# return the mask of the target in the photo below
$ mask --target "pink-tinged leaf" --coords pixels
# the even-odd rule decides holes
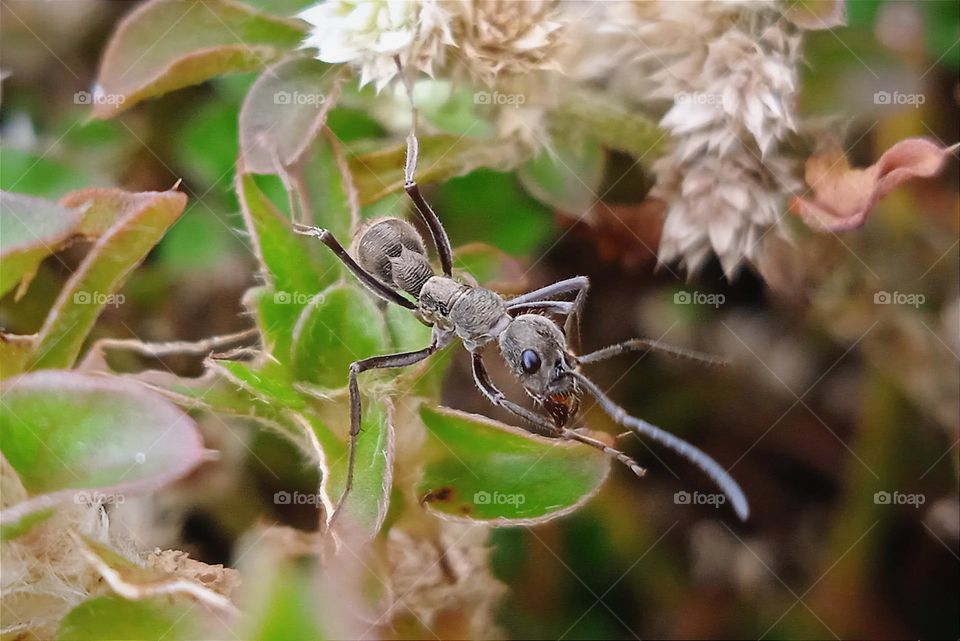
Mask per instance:
[[[944,148],[931,141],[921,138],[911,138],[899,142],[885,152],[876,163],[865,169],[851,168],[842,150],[836,147],[810,157],[806,163],[805,179],[813,192],[813,198],[796,198],[793,203],[794,209],[812,228],[823,231],[837,231],[848,230],[862,225],[873,206],[894,188],[913,178],[934,176],[941,170],[947,158],[958,146]]]
[[[785,17],[791,22],[802,29],[814,31],[846,26],[847,22],[846,0],[797,0],[785,11]]]
[[[183,193],[175,191],[133,193],[115,189],[87,189],[69,194],[60,201],[68,207],[82,207],[92,212],[90,227],[109,226],[96,241],[80,265],[67,282],[49,313],[34,343],[35,355],[30,364],[33,369],[71,367],[80,351],[83,343],[104,305],[123,302],[116,293],[135,268],[183,212],[187,199]]]
[[[98,86],[93,98],[93,116],[101,118],[109,118],[143,100],[229,73],[254,71],[274,62],[298,45],[304,34],[305,25],[299,21],[273,16],[232,0],[154,0],[137,7],[121,21],[104,53],[98,78]]]
[[[41,261],[47,256],[60,250],[73,237],[81,223],[84,213],[81,208],[68,207],[45,199],[7,192],[0,192],[0,296],[4,295],[20,282],[18,297],[24,293]]]
[[[18,475],[30,497],[0,513],[0,522],[7,527],[34,513],[72,500],[121,501],[125,496],[151,492],[187,474],[204,459],[204,448],[195,422],[175,405],[137,383],[124,379],[65,371],[41,371],[9,379],[0,389],[3,411],[0,415],[0,451]]]
[[[342,76],[335,67],[311,58],[300,57],[284,61],[266,70],[253,84],[246,96],[240,114],[240,145],[244,170],[256,174],[275,173],[294,164],[303,154],[325,123],[327,114],[339,95]]]

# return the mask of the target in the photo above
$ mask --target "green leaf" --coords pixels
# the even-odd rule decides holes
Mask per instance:
[[[84,173],[83,167],[69,167],[57,161],[43,156],[39,153],[12,148],[4,148],[0,154],[0,189],[49,198],[58,198],[67,192],[91,185],[92,179]]]
[[[599,489],[609,471],[609,460],[600,452],[574,442],[541,438],[524,431],[486,418],[449,409],[423,406],[419,414],[427,428],[429,449],[423,477],[418,486],[418,494],[431,510],[446,516],[503,524],[535,523],[569,513],[583,504]]]
[[[531,252],[545,244],[555,232],[552,212],[524,191],[515,175],[483,169],[479,169],[465,176],[453,179],[438,187],[433,203],[444,223],[451,238],[455,245],[476,241],[488,243],[512,255],[521,255]]]
[[[181,0],[153,0],[134,9],[118,25],[104,53],[97,81],[100,89],[93,97],[95,117],[111,117],[145,99],[198,83],[223,74],[257,70],[280,58],[299,44],[305,29],[304,23],[265,14],[234,0],[204,0],[200,2],[185,2]]]
[[[372,395],[362,394],[362,414],[361,431],[358,437],[353,485],[336,523],[337,528],[368,539],[378,532],[386,516],[392,487],[394,452],[394,430],[386,404]],[[342,497],[346,482],[349,456],[346,436],[349,431],[349,416],[345,413],[335,418],[343,423],[340,430],[335,431],[327,427],[316,417],[308,415],[307,419],[313,427],[323,451],[323,474],[320,489],[328,518]]]
[[[419,136],[419,159],[416,179],[420,185],[444,181],[455,176],[460,176],[480,167],[496,168],[505,171],[511,169],[524,159],[514,147],[500,142],[449,135]],[[385,148],[353,156],[350,160],[350,167],[358,189],[361,204],[367,205],[403,189],[406,143],[402,142]]]
[[[326,247],[320,247],[324,252],[311,252],[307,246],[307,239],[294,232],[288,219],[281,214],[257,187],[252,174],[240,174],[237,178],[237,191],[246,225],[251,237],[258,260],[265,271],[268,281],[275,289],[279,303],[302,306],[326,285],[332,282],[339,276],[338,261]]]
[[[203,460],[203,446],[194,421],[171,403],[137,383],[123,379],[64,371],[44,371],[24,375],[5,381],[2,391],[3,412],[0,416],[0,450],[16,472],[31,498],[5,510],[0,518],[6,527],[33,513],[67,501],[102,496],[107,500],[121,500],[124,495],[149,492],[183,476]]]
[[[269,581],[269,588],[254,605],[256,612],[246,627],[244,638],[253,639],[260,641],[320,641],[329,638],[325,633],[318,618],[318,609],[325,609],[324,605],[317,597],[316,583],[308,568],[291,560],[287,560],[283,565],[281,572],[279,567]]]
[[[551,130],[563,134],[562,137],[569,137],[571,132],[589,131],[590,135],[606,147],[627,153],[642,162],[646,168],[659,156],[669,139],[654,120],[611,95],[594,90],[581,88],[567,93],[552,115]]]
[[[304,408],[305,402],[293,386],[285,369],[270,363],[264,368],[259,371],[247,364],[242,362],[223,360],[215,360],[209,364],[216,370],[220,370],[226,378],[263,402],[273,405],[280,405],[295,409]]]
[[[260,332],[262,348],[282,364],[288,364],[292,356],[293,329],[306,304],[295,304],[288,297],[287,293],[280,294],[268,286],[249,289],[244,296],[244,305],[256,317],[256,324]]]
[[[104,639],[123,639],[133,641],[170,641],[202,638],[195,605],[189,599],[160,597],[137,601],[127,600],[117,596],[101,596],[86,600],[70,611],[61,622],[56,638],[62,641],[98,641]]]
[[[385,321],[380,311],[368,293],[356,286],[341,284],[326,290],[305,308],[294,330],[292,351],[294,376],[299,380],[307,381],[328,389],[341,388],[347,384],[350,363],[371,356],[389,353],[389,338]]]
[[[537,199],[555,209],[580,217],[586,216],[600,196],[599,192],[604,175],[606,157],[603,149],[592,137],[584,135],[557,141],[553,153],[542,150],[538,156],[520,167],[518,175],[524,188]]]
[[[245,98],[239,119],[240,144],[244,170],[253,173],[276,173],[280,167],[289,167],[301,158],[325,123],[328,112],[336,102],[342,77],[338,72],[340,68],[308,57],[299,57],[284,61],[266,70],[255,82]]]
[[[419,350],[429,345],[432,337],[432,329],[419,321],[412,311],[396,305],[387,305],[384,311],[384,316],[386,320],[393,350],[398,352]]]
[[[69,367],[75,361],[84,341],[104,306],[122,301],[115,293],[183,211],[187,200],[183,193],[174,191],[133,193],[115,189],[89,189],[68,195],[63,202],[68,205],[89,207],[84,224],[92,226],[110,221],[111,225],[96,242],[65,285],[49,313],[36,341],[31,368],[48,368]]]
[[[359,218],[359,202],[350,203],[359,199],[343,150],[334,137],[327,134],[316,139],[305,160],[302,167],[298,169],[305,209],[316,225],[330,230],[342,245],[346,246],[350,244],[354,223],[353,207],[357,208],[357,218]],[[329,253],[329,249],[325,247],[322,250]]]
[[[483,286],[502,293],[521,293],[526,290],[526,282],[525,269],[520,262],[496,247],[483,243],[471,243],[454,249],[454,268],[467,274],[479,284]]]
[[[0,333],[0,380],[14,376],[24,371],[32,356],[35,342],[35,336],[28,336]]]
[[[23,280],[20,293],[24,291],[44,258],[62,248],[77,231],[83,217],[83,208],[68,207],[46,200],[14,193],[0,192],[0,269],[0,296],[4,295]]]

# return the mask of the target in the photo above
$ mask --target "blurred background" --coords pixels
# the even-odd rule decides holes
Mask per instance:
[[[939,178],[907,184],[882,201],[865,227],[838,235],[814,235],[797,224],[792,242],[777,243],[760,275],[744,269],[731,283],[716,263],[690,278],[654,259],[664,208],[645,197],[651,181],[630,158],[613,155],[608,163],[604,201],[590,225],[549,209],[527,194],[514,174],[482,170],[427,189],[456,246],[479,240],[497,246],[517,260],[510,267],[530,288],[582,273],[593,281],[583,329],[584,350],[641,335],[722,355],[733,364],[716,369],[655,355],[607,361],[591,373],[630,411],[695,443],[729,468],[751,498],[752,518],[742,525],[727,508],[687,501],[680,488],[713,492],[706,479],[678,458],[623,438],[623,447],[651,471],[643,481],[617,467],[599,495],[575,515],[532,528],[503,528],[493,533],[495,575],[509,587],[497,619],[512,638],[905,638],[960,637],[958,402],[960,338],[957,159],[953,156]],[[0,188],[53,198],[85,186],[118,186],[132,190],[164,190],[182,178],[190,208],[125,287],[125,304],[106,309],[93,336],[191,340],[245,328],[240,295],[255,282],[254,265],[232,190],[239,106],[255,75],[233,76],[147,102],[111,121],[91,121],[81,93],[90,89],[106,38],[133,3],[86,0],[27,2],[0,2],[0,69],[4,75],[0,113]],[[949,145],[959,140],[960,3],[952,1],[895,2],[850,0],[849,27],[807,34],[802,114],[827,119],[846,136],[854,166],[866,166],[902,137],[925,136]],[[294,510],[280,512],[268,501],[279,484],[309,488],[317,483],[307,470],[287,465],[293,447],[266,433],[251,443],[255,458],[236,451],[234,468],[191,504],[182,519],[157,518],[158,540],[210,563],[230,563],[237,536],[259,518],[312,528],[317,517]],[[0,300],[0,327],[22,334],[35,331],[68,273],[63,263],[47,260],[17,310]],[[450,407],[491,414],[470,381],[468,363],[460,354],[446,382],[443,401]],[[337,107],[330,124],[343,141],[381,136],[385,130],[363,111]],[[922,104],[884,104],[874,98],[881,91],[923,95]],[[617,431],[599,411],[586,417],[592,428]],[[188,375],[196,364],[168,359],[165,366]]]

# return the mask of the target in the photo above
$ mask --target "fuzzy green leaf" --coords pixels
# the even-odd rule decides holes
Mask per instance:
[[[308,239],[295,233],[288,219],[280,213],[258,188],[252,174],[239,174],[237,178],[237,191],[247,229],[251,236],[258,259],[266,273],[269,283],[275,288],[277,303],[302,306],[325,285],[333,282],[339,274],[335,257],[325,247],[323,252],[311,252],[307,246]]]
[[[547,520],[573,511],[591,497],[604,481],[609,469],[609,460],[602,453],[574,442],[545,439],[484,417],[448,409],[424,406],[419,412],[428,432],[429,453],[417,494],[431,510],[445,516],[505,524],[532,523]]]
[[[204,81],[222,74],[257,70],[280,58],[299,44],[306,28],[302,22],[268,15],[234,0],[185,1],[181,0],[155,0],[142,4],[127,15],[116,29],[104,54],[97,81],[100,89],[92,98],[94,116],[102,118],[111,117],[143,100]]]
[[[363,395],[361,431],[358,437],[353,485],[338,519],[338,525],[357,537],[372,538],[379,530],[386,516],[392,485],[394,450],[394,429],[385,403],[370,395]],[[343,423],[340,430],[335,431],[327,427],[316,417],[307,417],[316,434],[324,455],[323,467],[324,471],[320,489],[328,518],[341,498],[345,487],[348,465],[348,447],[346,439],[349,417],[345,412],[334,419]]]
[[[31,279],[39,264],[46,256],[59,250],[77,230],[83,217],[83,209],[68,207],[43,199],[7,192],[0,192],[0,298],[23,280],[22,292]]]
[[[307,57],[299,57],[284,61],[268,69],[255,81],[247,95],[240,113],[239,125],[242,161],[245,171],[261,174],[276,173],[279,168],[293,165],[304,153],[325,123],[327,114],[335,102],[339,89],[338,68]]]
[[[123,302],[115,295],[136,266],[141,262],[183,211],[187,200],[185,194],[175,191],[133,193],[115,189],[90,189],[70,194],[62,200],[66,205],[89,208],[84,225],[106,227],[109,219],[110,225],[98,239],[65,285],[49,313],[34,344],[35,354],[30,366],[35,369],[69,367],[74,363],[87,336],[104,306]]]
[[[350,363],[371,356],[389,353],[390,342],[385,321],[380,311],[368,293],[356,286],[342,284],[325,290],[305,308],[294,330],[292,351],[293,357],[293,370],[296,378],[330,389],[341,388],[347,384]]]
[[[176,406],[133,381],[65,371],[41,371],[5,381],[2,392],[3,411],[0,415],[0,450],[16,472],[31,498],[3,511],[2,522],[7,526],[34,512],[47,509],[61,502],[103,495],[109,499],[151,491],[184,475],[203,460],[203,446],[194,421]]]
[[[61,622],[57,637],[60,641],[95,641],[105,639],[123,639],[133,641],[168,641],[203,638],[194,603],[183,597],[175,599],[160,597],[137,601],[132,601],[116,596],[100,596],[85,601],[69,612]]]

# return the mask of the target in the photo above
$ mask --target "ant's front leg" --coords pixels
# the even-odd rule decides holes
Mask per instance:
[[[490,378],[479,352],[472,352],[472,364],[474,379],[479,389],[490,402],[496,406],[504,408],[524,420],[523,429],[547,438],[556,438],[576,441],[599,450],[630,468],[640,478],[646,474],[646,470],[635,461],[620,450],[610,447],[598,440],[567,428],[559,427],[546,417],[531,411],[509,400],[495,385]]]

